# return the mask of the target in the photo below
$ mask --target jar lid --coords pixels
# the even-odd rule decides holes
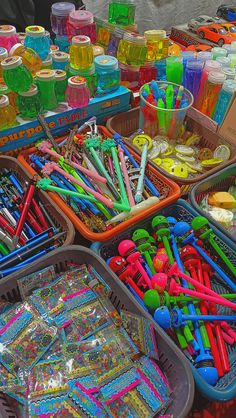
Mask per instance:
[[[68,79],[68,85],[70,85],[70,86],[79,88],[83,87],[87,85],[86,79],[84,77],[78,76],[73,76]]]
[[[226,68],[222,68],[222,70],[221,70],[223,74],[225,74],[227,79],[234,79],[236,75],[236,71],[235,68],[230,68],[224,67]]]
[[[213,54],[214,55],[215,53],[220,55],[222,56],[226,56],[228,52],[226,49],[219,47],[213,47],[211,51]]]
[[[131,42],[136,43],[142,45],[146,45],[146,39],[145,37],[133,32],[126,32],[124,35],[123,39],[128,41]]]
[[[222,65],[218,61],[212,60],[207,60],[205,63],[205,67],[204,67],[207,72],[213,71],[217,71],[221,69]]]
[[[57,69],[59,70],[55,70],[55,75],[56,81],[62,81],[66,79],[67,78],[66,76],[66,72],[63,70]]]
[[[98,45],[92,45],[93,50],[93,54],[95,58],[96,57],[100,55],[104,55],[104,48]]]
[[[10,90],[7,85],[3,82],[0,82],[0,94],[5,94],[5,95],[9,93],[10,91]]]
[[[4,59],[7,58],[8,54],[8,52],[6,48],[0,47],[0,59]]]
[[[0,36],[10,36],[16,34],[16,28],[14,26],[10,25],[0,25]]]
[[[208,81],[214,84],[224,84],[222,83],[226,80],[226,76],[223,73],[215,71],[210,71],[208,77]]]
[[[14,54],[14,53],[18,48],[24,46],[20,43],[16,43],[10,50],[9,52],[9,56],[15,55]]]
[[[144,35],[147,40],[158,40],[166,38],[166,31],[164,30],[148,30],[144,32]]]
[[[79,72],[79,70],[72,68],[69,64],[68,70],[69,74],[76,75],[80,75]]]
[[[41,37],[45,35],[45,30],[42,26],[32,25],[34,26],[30,26],[26,27],[26,36],[35,37]]]
[[[68,16],[71,12],[75,11],[75,6],[73,3],[65,2],[56,2],[58,3],[54,3],[51,8],[52,14],[58,16]]]
[[[100,55],[94,59],[94,62],[96,69],[110,70],[117,69],[118,67],[118,61],[115,57],[107,55]]]
[[[4,107],[9,105],[9,98],[5,95],[1,95],[0,98],[0,108]]]
[[[72,45],[87,46],[91,45],[91,41],[89,37],[84,35],[77,35],[72,38]]]
[[[230,65],[230,58],[224,56],[220,56],[216,58],[216,61],[221,63],[222,67],[229,67]]]
[[[199,60],[200,58],[203,61],[211,60],[212,59],[212,55],[211,51],[200,51],[197,56]]]
[[[81,26],[84,26],[93,23],[94,19],[93,15],[90,11],[86,10],[75,10],[70,13],[69,18],[70,21],[76,23]]]
[[[126,64],[119,64],[120,69],[128,71],[139,72],[140,68],[140,66],[134,66]]]
[[[92,75],[95,73],[95,65],[93,64],[90,68],[86,69],[76,70],[78,75],[84,77]]]
[[[36,95],[38,93],[38,89],[36,85],[34,84],[33,83],[30,87],[30,89],[28,91],[19,93],[20,96],[29,97]]]
[[[236,60],[236,54],[234,53],[230,53],[232,54],[228,54],[228,58],[230,59],[230,62],[233,62],[231,61]]]
[[[115,0],[116,3],[120,3],[133,5],[134,4],[134,0]],[[110,3],[112,3],[115,1],[113,0],[114,1],[111,0]]]
[[[229,80],[225,80],[222,87],[226,92],[233,94],[236,90],[236,80],[228,79]]]
[[[52,65],[52,56],[51,55],[47,55],[49,56],[44,60],[42,62],[42,67],[45,66]]]
[[[55,52],[59,51],[59,46],[52,44],[50,46],[50,52]]]
[[[1,63],[3,69],[6,70],[12,69],[17,67],[21,65],[22,63],[22,58],[18,56],[11,56],[13,57],[8,57],[4,59]]]
[[[69,59],[69,54],[65,53],[66,52],[57,51],[56,52],[52,52],[52,56],[51,56],[53,61],[58,62],[67,62]]]
[[[43,81],[47,81],[54,80],[55,78],[55,71],[50,69],[45,69],[38,71],[36,74],[37,79]]]
[[[187,62],[186,67],[189,69],[193,69],[191,70],[198,69],[196,70],[200,69],[203,69],[204,65],[204,61],[196,59],[189,59]]]

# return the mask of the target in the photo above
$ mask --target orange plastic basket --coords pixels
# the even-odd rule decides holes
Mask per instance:
[[[170,204],[178,199],[180,195],[180,189],[177,184],[160,173],[150,164],[148,162],[146,170],[146,174],[159,191],[162,197],[159,202],[117,225],[111,229],[104,232],[99,232],[99,233],[91,231],[77,216],[73,210],[59,197],[59,195],[53,192],[48,192],[51,198],[63,211],[65,215],[67,215],[74,225],[77,230],[87,239],[91,241],[105,241],[109,240],[115,235],[124,231],[129,227],[138,223],[153,213],[155,213],[162,208]],[[37,153],[37,148],[33,147],[25,151],[18,156],[18,160],[31,175],[35,175],[35,170],[29,165],[29,155]],[[112,137],[112,135],[104,126],[99,126],[99,132],[106,137]],[[129,150],[133,157],[140,163],[140,156],[133,150],[130,147]]]

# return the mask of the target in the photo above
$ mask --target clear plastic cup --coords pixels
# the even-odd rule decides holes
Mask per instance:
[[[194,99],[190,91],[184,88],[183,91],[180,108],[176,108],[177,93],[179,92],[180,85],[174,83],[162,81],[156,81],[159,90],[162,94],[165,102],[166,89],[169,85],[173,86],[174,94],[173,104],[172,108],[162,108],[149,102],[151,101],[151,96],[144,98],[147,86],[151,89],[151,83],[145,84],[140,90],[140,109],[139,128],[143,130],[148,135],[153,138],[157,135],[163,135],[168,137],[171,139],[175,139],[179,136],[183,122],[185,118],[187,110],[192,106]]]

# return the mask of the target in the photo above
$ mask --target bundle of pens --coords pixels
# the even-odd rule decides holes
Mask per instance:
[[[99,233],[109,231],[117,224],[126,219],[134,216],[147,208],[155,209],[157,203],[169,194],[170,187],[164,187],[159,191],[153,181],[160,187],[162,183],[162,177],[156,179],[152,174],[153,182],[146,174],[147,160],[147,148],[144,147],[140,162],[133,156],[124,144],[120,136],[116,135],[112,138],[102,137],[96,125],[96,119],[93,118],[80,128],[76,126],[71,132],[67,141],[58,145],[47,130],[48,141],[42,141],[37,144],[38,152],[29,155],[29,161],[38,174],[45,177],[37,182],[38,188],[47,191],[56,192],[72,210],[75,215],[90,231]],[[148,170],[149,176],[154,170]]]
[[[0,157],[0,162],[0,255],[0,279],[24,267],[47,253],[63,244],[67,237],[67,220],[61,215],[59,215],[55,209],[50,212],[50,201],[36,189],[36,178],[29,179],[13,159],[4,157]]]
[[[91,265],[82,265],[78,266],[69,266],[66,272],[57,277],[53,265],[19,280],[29,284],[35,275],[45,279],[37,284],[43,286],[37,289],[24,301],[15,305],[8,304],[0,316],[1,329],[0,334],[1,349],[0,356],[0,389],[9,396],[12,406],[12,398],[17,400],[22,406],[22,417],[95,417],[105,418],[122,416],[145,417],[161,416],[172,402],[172,390],[158,363],[158,349],[153,326],[147,319],[126,311],[118,313],[108,297],[112,290]]]
[[[141,305],[151,313],[156,321],[174,340],[182,349],[196,369],[196,373],[209,385],[215,386],[219,378],[231,371],[232,358],[228,357],[227,350],[232,353],[236,346],[236,333],[234,329],[236,314],[230,316],[231,310],[236,311],[236,286],[235,282],[236,274],[235,260],[226,254],[226,245],[223,252],[218,239],[210,227],[206,218],[198,216],[193,219],[191,224],[174,218],[160,215],[150,220],[145,222],[146,229],[132,229],[120,238],[106,244],[101,248],[101,253],[107,260],[109,266],[126,285]],[[174,209],[168,212],[174,213]]]
[[[140,90],[140,103],[141,107],[140,120],[140,127],[144,132],[152,137],[158,134],[161,135],[165,135],[172,139],[178,138],[187,110],[193,103],[193,97],[191,93],[182,86],[170,82],[154,81],[144,85]]]

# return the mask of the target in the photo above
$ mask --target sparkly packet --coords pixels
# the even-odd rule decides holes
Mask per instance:
[[[152,417],[160,411],[163,405],[163,401],[152,385],[149,379],[146,378],[139,369],[133,368],[118,377],[108,384],[101,388],[101,394],[98,398],[106,407],[107,412],[113,417],[122,417],[120,416],[138,418],[148,418]]]
[[[55,270],[53,266],[49,266],[42,270],[36,272],[17,280],[17,282],[22,300],[24,300],[32,294],[36,289],[41,288],[47,286],[53,281],[56,276]]]
[[[58,394],[55,396],[58,396],[60,392],[64,392],[68,390],[68,386],[66,377],[65,372],[65,362],[61,359],[56,359],[58,360],[45,361],[37,363],[30,372],[28,381],[29,383],[29,395],[30,399],[39,398],[44,399],[48,396]]]
[[[67,403],[71,406],[76,409],[79,407],[79,410],[81,410],[88,416],[92,418],[96,417],[97,418],[108,418],[108,416],[104,409],[102,404],[93,396],[94,395],[82,385],[78,382],[77,382],[71,392],[69,392],[69,395]]]
[[[109,285],[105,282],[98,272],[91,266],[88,266],[88,270],[90,274],[90,280],[88,284],[90,288],[96,292],[96,294],[102,297],[109,297],[110,292],[111,294],[111,289]]]
[[[129,335],[141,352],[142,352],[148,356],[152,357],[158,360],[159,358],[156,340],[154,327],[150,321],[142,317],[126,311],[121,311],[121,316],[122,324]]]
[[[74,417],[75,415],[70,414],[66,408],[65,407],[65,402],[67,401],[68,397],[68,395],[66,391],[65,393],[58,395],[60,396],[51,397],[46,399],[32,400],[29,401],[29,412],[30,412],[29,416],[32,418],[50,418],[54,417],[57,418],[61,416],[63,417],[63,416],[67,418]]]
[[[97,379],[98,385],[104,384],[108,381],[112,379],[117,375],[123,372],[132,366],[132,362],[124,353],[117,341],[117,338],[112,338],[99,346],[87,352],[84,356],[88,366],[90,366],[95,370]]]
[[[5,392],[6,389],[10,389],[12,390],[17,388],[21,386],[21,382],[18,377],[11,373],[1,364],[0,365],[0,391]]]
[[[137,366],[141,369],[143,374],[152,381],[152,383],[156,390],[160,395],[164,401],[164,402],[168,402],[170,400],[170,396],[172,391],[169,384],[167,379],[154,360],[150,359],[145,356],[144,356],[136,362]]]
[[[22,368],[29,370],[37,363],[53,342],[55,340],[57,331],[55,327],[50,327],[43,321],[35,315],[35,313],[27,303],[21,305],[21,308],[17,314],[11,318],[7,324],[0,330],[0,342],[1,346],[0,361],[10,372],[17,373],[21,367]]]
[[[62,347],[64,343],[63,335],[61,330],[58,330],[56,338],[52,344],[44,354],[41,359],[41,361],[52,360],[60,358],[62,354]]]

